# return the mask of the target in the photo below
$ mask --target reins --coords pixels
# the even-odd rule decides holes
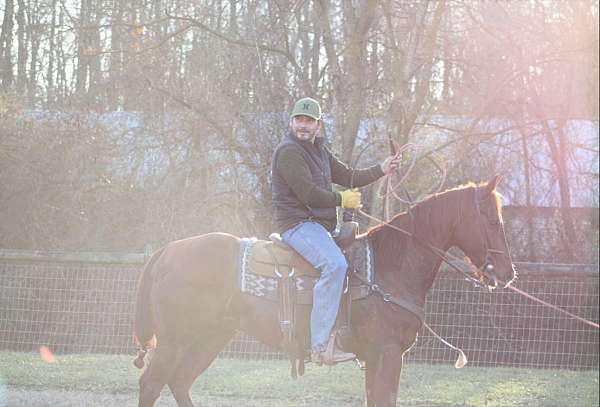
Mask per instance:
[[[556,306],[540,299],[524,291],[510,285],[507,287],[519,294],[524,296],[529,299],[551,308],[567,315],[584,323],[588,325],[596,328],[600,328],[600,325],[594,322],[588,320]]]
[[[402,233],[414,239],[428,248],[451,268],[465,276],[470,281],[478,285],[484,285],[476,279],[475,279],[466,272],[451,262],[450,259],[468,266],[463,260],[455,256],[442,251],[442,250],[428,243],[426,245],[411,233],[403,229],[365,213],[359,209],[359,213],[364,216],[379,223],[385,227],[389,227]],[[507,287],[517,293],[533,301],[541,304],[580,321],[595,328],[600,328],[600,325],[596,323],[576,315],[557,306],[542,300],[532,295],[509,284]],[[501,284],[506,284],[502,280]]]
[[[451,268],[464,276],[466,280],[477,286],[486,287],[491,291],[490,287],[472,276],[453,262],[472,267],[461,259],[434,246],[428,242],[423,242],[412,233],[389,223],[389,199],[390,195],[400,200],[395,191],[408,177],[414,167],[415,161],[414,156],[407,172],[395,186],[392,185],[392,172],[387,173],[386,192],[383,196],[384,200],[383,204],[385,221],[365,213],[360,206],[353,213],[353,219],[356,212],[367,218],[379,223],[379,227],[383,226],[391,228],[411,238],[428,249]],[[573,318],[595,328],[600,328],[599,324],[595,323],[540,299],[503,281],[497,281],[494,275],[494,284],[499,282],[515,292],[525,297]],[[381,296],[383,301],[397,305],[414,313],[413,307],[407,307],[407,302],[384,291],[379,285],[365,281],[359,277],[361,281],[367,285],[371,291]],[[424,327],[435,337],[452,349],[458,352],[459,356],[455,363],[455,368],[461,368],[467,364],[467,358],[462,350],[448,342],[434,331],[424,320],[424,315],[422,321]],[[487,268],[490,264],[493,270],[493,263],[489,262],[491,254],[503,254],[504,252],[489,248],[487,228],[483,233],[486,256],[483,267]],[[400,147],[390,139],[390,149],[393,156],[400,157],[404,151],[415,146],[411,144]],[[480,214],[480,203],[475,194],[475,206]],[[438,189],[438,193],[445,181],[446,173],[444,169],[443,179]],[[354,170],[351,177],[351,186],[353,186]]]
[[[386,190],[385,194],[379,196],[384,198],[384,218],[386,221],[389,220],[390,211],[389,208],[389,196],[392,195],[397,199],[400,199],[395,192],[396,189],[404,183],[410,174],[416,162],[416,154],[413,154],[413,158],[408,168],[405,173],[401,178],[396,184],[395,187],[392,183],[392,177],[390,172],[387,177]],[[414,144],[410,143],[404,145],[400,148],[394,141],[390,140],[390,147],[392,150],[395,158],[401,158],[404,152],[410,149],[415,149],[416,147]]]
[[[446,253],[442,250],[428,243],[425,244],[413,234],[399,227],[392,225],[388,222],[384,222],[370,215],[365,213],[362,209],[358,209],[359,213],[366,217],[398,231],[410,237],[431,250],[437,256],[453,268],[464,274],[467,279],[475,284],[482,284],[450,262]],[[460,353],[455,363],[455,368],[459,369],[465,366],[468,362],[466,355],[461,349],[453,345],[436,333],[425,321],[425,317],[416,313],[421,319],[423,326],[435,337],[447,346]],[[376,284],[372,284],[359,277],[362,282],[368,285],[370,290],[378,294],[382,297],[384,302],[389,302],[414,312],[412,305],[407,306],[406,302],[386,292]]]
[[[458,261],[465,264],[462,260],[434,246],[428,242],[423,242],[413,234],[388,222],[383,221],[366,213],[359,208],[359,213],[364,216],[379,223],[384,226],[396,230],[413,239],[430,250],[439,258],[447,264],[448,266],[464,275],[467,280],[482,287],[484,285],[478,280],[474,278],[469,274],[451,262],[451,260]]]

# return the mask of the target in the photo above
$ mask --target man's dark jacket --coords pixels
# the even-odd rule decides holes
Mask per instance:
[[[281,233],[304,221],[312,220],[321,224],[329,231],[333,231],[336,226],[336,206],[341,206],[341,194],[332,190],[332,182],[347,188],[364,186],[378,179],[384,175],[379,165],[360,170],[353,170],[336,158],[325,146],[322,137],[315,138],[314,144],[309,141],[302,141],[290,132],[286,136],[277,147],[273,155],[272,164],[272,192],[276,229]]]

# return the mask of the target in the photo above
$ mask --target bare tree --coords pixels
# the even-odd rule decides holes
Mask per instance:
[[[12,52],[13,34],[14,0],[6,0],[5,5],[3,19],[0,34],[0,87],[9,88],[13,82],[13,71]]]
[[[156,242],[220,228],[236,233],[265,235],[270,229],[269,165],[273,148],[287,130],[289,108],[298,96],[312,96],[321,99],[326,112],[327,135],[334,151],[347,161],[373,161],[388,153],[388,136],[401,143],[412,142],[420,146],[415,167],[407,186],[415,199],[437,187],[438,161],[446,163],[449,185],[490,176],[495,170],[515,175],[505,186],[513,199],[533,208],[541,203],[552,186],[539,180],[555,179],[559,191],[553,204],[561,208],[562,240],[573,242],[581,224],[570,210],[577,186],[570,123],[577,118],[598,120],[598,9],[596,1],[485,2],[400,0],[371,1],[169,0],[162,2],[83,0],[78,2],[6,0],[0,39],[0,80],[5,110],[38,109],[43,113],[25,113],[27,127],[13,116],[9,149],[20,164],[39,160],[45,147],[53,160],[67,164],[64,168],[48,159],[31,174],[44,174],[17,199],[4,203],[17,209],[23,199],[45,231],[10,232],[23,246],[56,245],[69,234],[74,248],[78,233],[95,224],[108,245],[141,244],[133,235],[156,236]],[[120,206],[129,217],[114,216],[113,222],[87,215],[79,231],[64,231],[62,237],[51,233],[56,218],[69,224],[67,214],[94,213],[106,220]],[[527,257],[540,258],[547,254],[534,238],[536,225],[530,217]],[[50,109],[79,117],[59,129],[49,123]],[[17,166],[5,173],[5,190],[18,191]],[[89,165],[80,165],[64,143],[71,145]],[[538,157],[541,149],[551,160],[549,166]],[[49,210],[40,202],[51,202],[62,211]],[[42,144],[45,126],[51,136]],[[42,180],[54,188],[41,188]],[[71,189],[59,187],[68,181]]]

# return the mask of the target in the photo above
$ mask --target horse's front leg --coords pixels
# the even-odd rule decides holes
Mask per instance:
[[[390,345],[382,349],[374,350],[368,354],[366,361],[365,385],[366,389],[366,407],[395,407],[400,375],[402,367],[402,356],[405,349],[398,345]]]

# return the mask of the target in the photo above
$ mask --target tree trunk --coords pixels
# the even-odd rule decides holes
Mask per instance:
[[[521,140],[523,156],[523,168],[525,180],[526,213],[527,219],[526,218],[527,225],[527,248],[528,256],[527,261],[533,262],[537,261],[537,257],[535,241],[535,232],[533,220],[534,214],[534,208],[531,201],[531,180],[529,156],[528,140],[524,129],[520,129],[521,133]]]
[[[77,42],[78,46],[77,57],[76,82],[76,93],[81,95],[86,93],[88,86],[89,56],[87,56],[87,52],[88,42],[87,38],[88,34],[84,27],[89,23],[88,0],[81,0],[81,4],[79,20],[78,35]]]
[[[89,60],[89,89],[92,93],[94,97],[90,101],[90,106],[96,106],[96,109],[100,109],[104,102],[103,98],[99,97],[100,90],[98,85],[101,83],[102,75],[100,63],[100,58],[98,53],[101,49],[100,42],[100,32],[99,28],[94,28],[92,29],[88,29],[89,47],[92,55]],[[100,5],[96,2],[89,0],[91,4],[88,12],[91,11],[89,23],[94,26],[99,25],[101,20],[99,16],[101,12]]]
[[[568,175],[568,164],[567,143],[565,135],[561,125],[558,124],[554,132],[547,120],[542,120],[542,125],[544,129],[545,138],[550,150],[552,160],[557,172],[557,178],[559,186],[560,202],[560,210],[563,229],[562,230],[562,241],[567,259],[571,261],[575,259],[574,245],[576,244],[576,236],[575,229],[571,213],[571,202],[570,185]]]
[[[350,31],[346,51],[346,61],[347,77],[345,82],[345,86],[349,87],[348,98],[343,101],[338,100],[337,103],[341,103],[345,105],[346,116],[345,117],[345,123],[342,129],[342,159],[347,162],[351,162],[356,142],[357,135],[361,120],[365,112],[366,100],[366,43],[368,34],[375,16],[375,11],[379,2],[375,0],[366,0],[361,7],[353,17],[357,17],[355,27],[350,27]]]
[[[320,71],[319,67],[321,46],[321,39],[322,33],[319,25],[315,23],[314,28],[314,35],[312,47],[311,67],[310,74],[310,79],[312,88],[316,91],[318,88],[320,77]],[[316,6],[313,6],[309,12],[310,13],[316,13]]]
[[[36,103],[37,86],[36,81],[38,69],[38,56],[40,44],[41,33],[39,29],[41,24],[39,15],[34,11],[39,9],[38,4],[38,0],[33,0],[33,4],[28,1],[28,22],[26,35],[30,43],[31,53],[31,57],[29,77],[27,84],[28,102],[32,105]]]
[[[63,100],[70,94],[69,83],[67,77],[67,58],[64,51],[64,40],[63,33],[62,31],[58,34],[57,41],[57,51],[56,55],[57,65],[57,71],[56,75],[57,79],[56,88],[57,89],[56,96],[58,100]],[[60,7],[59,16],[59,27],[64,27],[65,23],[65,16],[64,9]]]
[[[318,0],[319,9],[317,12],[320,18],[319,22],[323,36],[323,43],[327,58],[329,85],[328,83],[329,97],[331,104],[331,111],[333,116],[334,140],[334,144],[341,144],[342,140],[342,134],[337,130],[342,129],[344,121],[344,110],[342,101],[346,99],[346,91],[341,67],[335,46],[335,41],[329,19],[330,9],[330,5],[328,0]]]
[[[120,84],[123,71],[123,55],[121,51],[123,47],[122,34],[123,36],[123,20],[122,16],[123,10],[123,4],[121,0],[114,0],[111,18],[111,46],[110,48],[112,52],[109,57],[109,75],[107,87],[107,104],[109,110],[118,110],[120,97]]]
[[[0,87],[4,88],[8,88],[12,85],[13,81],[12,50],[13,30],[14,0],[5,0],[4,17],[3,16],[2,28],[0,34]]]
[[[417,81],[414,97],[414,102],[408,112],[405,125],[406,129],[406,135],[408,135],[414,124],[426,107],[425,104],[430,91],[434,53],[436,46],[437,39],[441,26],[442,19],[445,13],[446,7],[446,0],[439,0],[436,4],[436,8],[432,19],[431,26],[427,34],[423,52],[424,66],[420,71],[419,77]]]
[[[51,20],[49,36],[49,43],[48,62],[46,78],[47,85],[46,90],[47,88],[47,104],[51,106],[55,99],[54,92],[54,78],[55,38],[56,14],[56,0],[53,0],[51,4]]]
[[[18,11],[16,17],[18,28],[17,32],[18,44],[17,71],[17,89],[19,94],[21,94],[25,88],[27,81],[26,65],[27,61],[27,44],[25,36],[26,25],[25,18],[25,7],[24,0],[18,0]]]

